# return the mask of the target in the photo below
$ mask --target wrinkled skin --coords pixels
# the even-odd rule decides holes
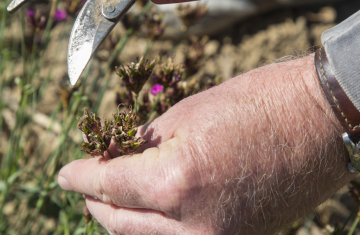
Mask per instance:
[[[60,171],[59,185],[66,190],[72,190],[86,195],[86,203],[91,214],[112,234],[270,234],[290,222],[308,213],[339,189],[352,177],[346,168],[348,157],[341,139],[342,129],[323,94],[314,69],[313,55],[304,58],[288,62],[266,66],[232,79],[216,87],[183,100],[153,122],[140,128],[138,134],[149,141],[137,154],[109,160],[97,158],[73,161]],[[113,154],[117,152],[111,147]]]

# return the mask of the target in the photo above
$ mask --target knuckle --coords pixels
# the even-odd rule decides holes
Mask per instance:
[[[95,178],[94,187],[94,191],[96,192],[96,196],[103,202],[107,204],[112,204],[113,202],[111,198],[111,188],[107,183],[113,176],[113,174],[109,174],[109,170],[108,172],[107,167],[108,169],[107,165],[106,166],[101,168],[99,173],[99,177]]]
[[[176,219],[180,219],[181,215],[181,210],[182,204],[185,198],[189,196],[193,188],[194,174],[192,167],[188,164],[181,158],[173,158],[173,156],[178,155],[181,151],[178,147],[180,146],[180,142],[178,138],[174,138],[160,145],[159,149],[160,151],[159,158],[165,158],[167,163],[156,169],[160,172],[156,172],[155,175],[158,175],[159,180],[155,180],[153,185],[154,189],[154,199],[161,210],[167,215]]]

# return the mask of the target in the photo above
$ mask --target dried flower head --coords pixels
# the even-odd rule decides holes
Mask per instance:
[[[156,61],[154,60],[150,62],[147,59],[146,61],[143,55],[140,59],[138,57],[136,63],[133,62],[124,66],[116,67],[117,74],[118,74],[124,83],[127,89],[132,91],[136,94],[138,94],[141,90],[143,86],[151,75],[156,64]]]
[[[108,149],[106,147],[110,145],[111,137],[105,133],[103,133],[103,129],[100,118],[95,115],[97,114],[90,114],[86,108],[84,114],[80,119],[78,124],[78,128],[83,132],[84,140],[85,142],[81,144],[84,152],[93,156],[103,156],[104,152]]]
[[[207,5],[199,4],[199,3],[195,6],[194,7],[189,4],[180,4],[177,8],[177,13],[183,22],[184,26],[185,26],[184,29],[185,30],[190,26],[200,19],[206,14],[208,9],[206,6]]]
[[[144,20],[145,30],[148,38],[149,38],[154,41],[161,37],[163,35],[164,31],[166,25],[163,22],[164,14],[162,13],[157,12],[156,8],[154,7],[153,7],[150,12],[150,13],[144,16]]]
[[[92,216],[88,208],[86,207],[88,206],[84,206],[83,213],[83,217],[85,221],[86,225],[87,224],[92,220]]]
[[[130,105],[124,112],[119,111],[113,115],[113,121],[106,120],[101,124],[101,119],[94,114],[90,114],[86,109],[78,124],[78,128],[83,132],[84,139],[84,143],[80,144],[84,152],[94,156],[104,156],[104,151],[109,151],[108,148],[112,140],[121,155],[133,153],[146,142],[144,139],[135,137],[137,130],[137,118]]]
[[[34,9],[36,10],[26,9],[26,13],[27,19],[31,27],[37,32],[45,28],[47,22],[47,18],[44,13],[38,8]]]
[[[169,57],[166,62],[159,65],[155,71],[153,76],[152,77],[154,82],[163,86],[164,88],[176,86],[176,85],[181,79],[183,72],[183,66],[181,65],[174,65],[173,58]]]
[[[123,104],[127,107],[133,104],[134,104],[134,98],[131,91],[129,90],[124,91],[119,89],[117,89],[116,94],[116,103],[119,104]]]
[[[189,76],[196,74],[203,64],[204,54],[204,50],[209,40],[209,36],[205,36],[200,39],[196,36],[192,36],[191,38],[190,36],[190,45],[186,51],[185,52],[185,56],[184,63],[186,70],[186,75]]]
[[[138,130],[136,126],[137,124],[137,118],[135,114],[132,110],[131,106],[128,108],[124,110],[126,111],[114,114],[114,121],[108,125],[111,129],[111,134],[118,150],[122,154],[126,154],[135,152],[139,148],[147,142],[141,138],[136,138],[135,136]]]

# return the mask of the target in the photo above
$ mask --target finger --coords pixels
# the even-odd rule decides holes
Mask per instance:
[[[197,0],[152,0],[153,3],[158,4],[164,4],[179,3],[186,2],[199,1]]]
[[[142,209],[136,209],[122,208],[111,205],[105,204],[98,200],[86,196],[86,204],[93,217],[105,228],[107,229],[110,234],[188,234],[185,229],[178,221],[167,218],[163,213],[157,211]]]
[[[187,179],[189,178],[183,169],[185,163],[177,162],[173,159],[179,159],[176,154],[181,154],[181,144],[179,138],[173,138],[160,145],[159,148],[151,148],[139,154],[109,160],[101,158],[96,158],[85,160],[78,160],[71,163],[64,167],[60,172],[58,181],[61,187],[66,190],[73,190],[77,192],[97,198],[108,204],[114,204],[122,207],[135,208],[144,208],[161,211],[173,218],[177,218],[180,214],[179,210],[180,204],[181,188],[188,185]],[[167,169],[172,169],[171,173]]]

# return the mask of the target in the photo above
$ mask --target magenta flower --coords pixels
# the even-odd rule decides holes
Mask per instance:
[[[35,14],[36,13],[32,10],[28,9],[26,9],[26,13],[27,17],[31,19],[32,18],[34,18]]]
[[[155,96],[162,92],[163,90],[163,86],[159,84],[155,84],[152,88],[151,90],[151,94]]]
[[[67,15],[66,11],[61,10],[57,9],[56,8],[54,16],[54,20],[58,22],[65,21],[67,16]]]

